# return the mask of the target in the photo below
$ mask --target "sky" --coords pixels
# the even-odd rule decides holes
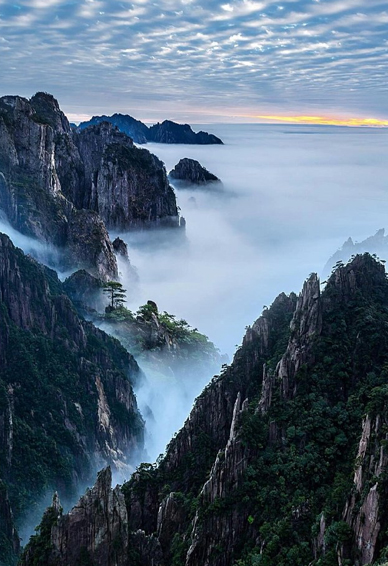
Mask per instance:
[[[70,119],[77,121],[95,114],[119,112],[129,113],[142,120],[153,122],[166,118],[192,122],[233,122],[277,121],[279,117],[311,117],[333,120],[363,119],[388,120],[388,5],[386,0],[231,0],[225,3],[212,0],[159,0],[155,2],[144,0],[72,0],[0,0],[0,94],[18,94],[29,97],[39,90],[50,92],[57,98]]]

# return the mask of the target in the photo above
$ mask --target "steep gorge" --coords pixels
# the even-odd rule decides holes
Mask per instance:
[[[388,545],[387,528],[386,440],[388,416],[388,283],[383,266],[366,253],[336,269],[321,293],[319,279],[313,273],[307,280],[299,297],[280,295],[247,332],[232,364],[210,383],[200,396],[183,428],[170,443],[164,457],[158,465],[143,464],[122,489],[127,505],[123,516],[127,531],[116,549],[121,559],[110,564],[136,565],[213,566],[293,565],[308,564],[319,566],[364,565],[386,559]],[[46,564],[66,565],[69,526],[73,518],[56,512],[45,540],[49,547]],[[78,541],[90,563],[99,566],[98,552],[113,553],[113,546],[108,538]],[[33,556],[38,556],[39,535],[29,547],[21,564],[29,566]]]

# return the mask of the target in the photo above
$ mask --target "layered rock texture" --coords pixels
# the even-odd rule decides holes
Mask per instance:
[[[147,143],[147,141],[153,142],[164,143],[198,144],[202,145],[217,144],[223,144],[222,140],[214,135],[202,131],[195,133],[189,125],[180,124],[167,120],[150,127],[128,115],[114,114],[111,116],[93,116],[91,120],[79,124],[78,131],[82,130],[92,125],[96,125],[102,122],[109,122],[115,126],[122,132],[132,138],[134,142],[141,144]]]
[[[125,497],[127,534],[119,546],[120,558],[126,566],[148,564],[152,552],[154,565],[218,566],[293,565],[309,564],[318,566],[363,565],[385,561],[388,549],[387,478],[388,369],[388,284],[383,265],[366,254],[337,269],[321,293],[318,277],[313,274],[308,278],[299,297],[280,295],[247,332],[232,364],[210,383],[197,400],[185,425],[171,442],[164,457],[158,465],[143,464],[122,488]],[[69,563],[57,555],[58,539],[65,541],[64,556],[75,539],[66,538],[66,525],[72,522],[71,514],[51,528],[48,539],[50,560],[56,558],[59,566]],[[107,556],[114,550],[111,536],[99,536],[98,542]],[[94,553],[96,541],[85,538],[82,549],[77,542],[78,552]],[[33,544],[23,561],[23,566],[31,566],[36,553]],[[98,518],[98,511],[90,520],[93,525]]]
[[[218,182],[221,180],[211,173],[197,161],[189,158],[182,158],[179,162],[169,173],[170,178],[192,184],[202,185],[213,182]]]
[[[17,553],[18,541],[14,525],[20,525],[23,516],[34,512],[38,503],[48,490],[55,486],[67,498],[73,497],[101,465],[108,464],[128,476],[131,464],[143,451],[143,421],[138,411],[132,385],[140,377],[140,370],[135,360],[117,341],[78,316],[70,300],[64,292],[55,272],[40,265],[15,248],[7,236],[0,235],[0,477],[2,481],[0,492],[0,562],[7,554]]]
[[[63,263],[72,268],[85,268],[104,279],[117,277],[117,261],[106,229],[130,230],[136,228],[164,226],[179,227],[179,221],[174,192],[169,184],[163,164],[147,151],[136,148],[129,137],[106,121],[78,132],[73,131],[54,97],[45,93],[38,93],[29,100],[16,96],[7,96],[0,99],[0,209],[4,210],[12,226],[25,234],[55,245],[64,251]]]

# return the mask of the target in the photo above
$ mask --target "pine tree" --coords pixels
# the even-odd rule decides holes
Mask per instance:
[[[107,294],[109,298],[109,310],[114,310],[118,308],[123,306],[126,301],[126,291],[123,287],[122,284],[116,281],[109,281],[104,284],[103,288],[103,292]]]

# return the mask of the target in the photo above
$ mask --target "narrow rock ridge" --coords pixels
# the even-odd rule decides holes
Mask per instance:
[[[295,376],[301,366],[310,360],[310,349],[313,339],[320,334],[322,327],[322,317],[320,301],[320,283],[317,274],[311,274],[307,281],[304,283],[302,291],[298,299],[295,312],[290,325],[291,335],[286,352],[280,361],[276,370],[277,376],[281,381],[281,387],[284,398],[289,399],[295,395],[296,389]]]
[[[388,459],[386,444],[388,437],[383,419],[378,415],[373,418],[367,414],[362,423],[362,431],[357,454],[353,480],[354,490],[347,502],[343,514],[343,518],[352,530],[352,539],[351,544],[343,545],[341,549],[341,559],[350,558],[362,565],[373,563],[377,557],[378,545],[378,538],[382,527],[381,520],[383,515],[385,526],[387,521],[384,511],[381,507],[381,492],[385,480],[382,476],[387,469]]]
[[[220,566],[225,562],[223,557],[215,558],[215,550],[221,546],[228,557],[228,561],[232,561],[234,548],[241,535],[242,531],[246,529],[245,516],[245,510],[234,509],[225,513],[212,515],[208,518],[201,518],[201,506],[208,506],[217,502],[221,505],[225,502],[228,495],[238,488],[248,464],[248,451],[239,438],[238,429],[241,415],[247,408],[248,400],[241,402],[241,394],[238,393],[234,407],[229,439],[224,450],[219,452],[211,470],[209,478],[204,485],[199,495],[199,508],[194,519],[190,539],[190,546],[186,556],[186,566],[195,566],[199,564],[206,566]]]

